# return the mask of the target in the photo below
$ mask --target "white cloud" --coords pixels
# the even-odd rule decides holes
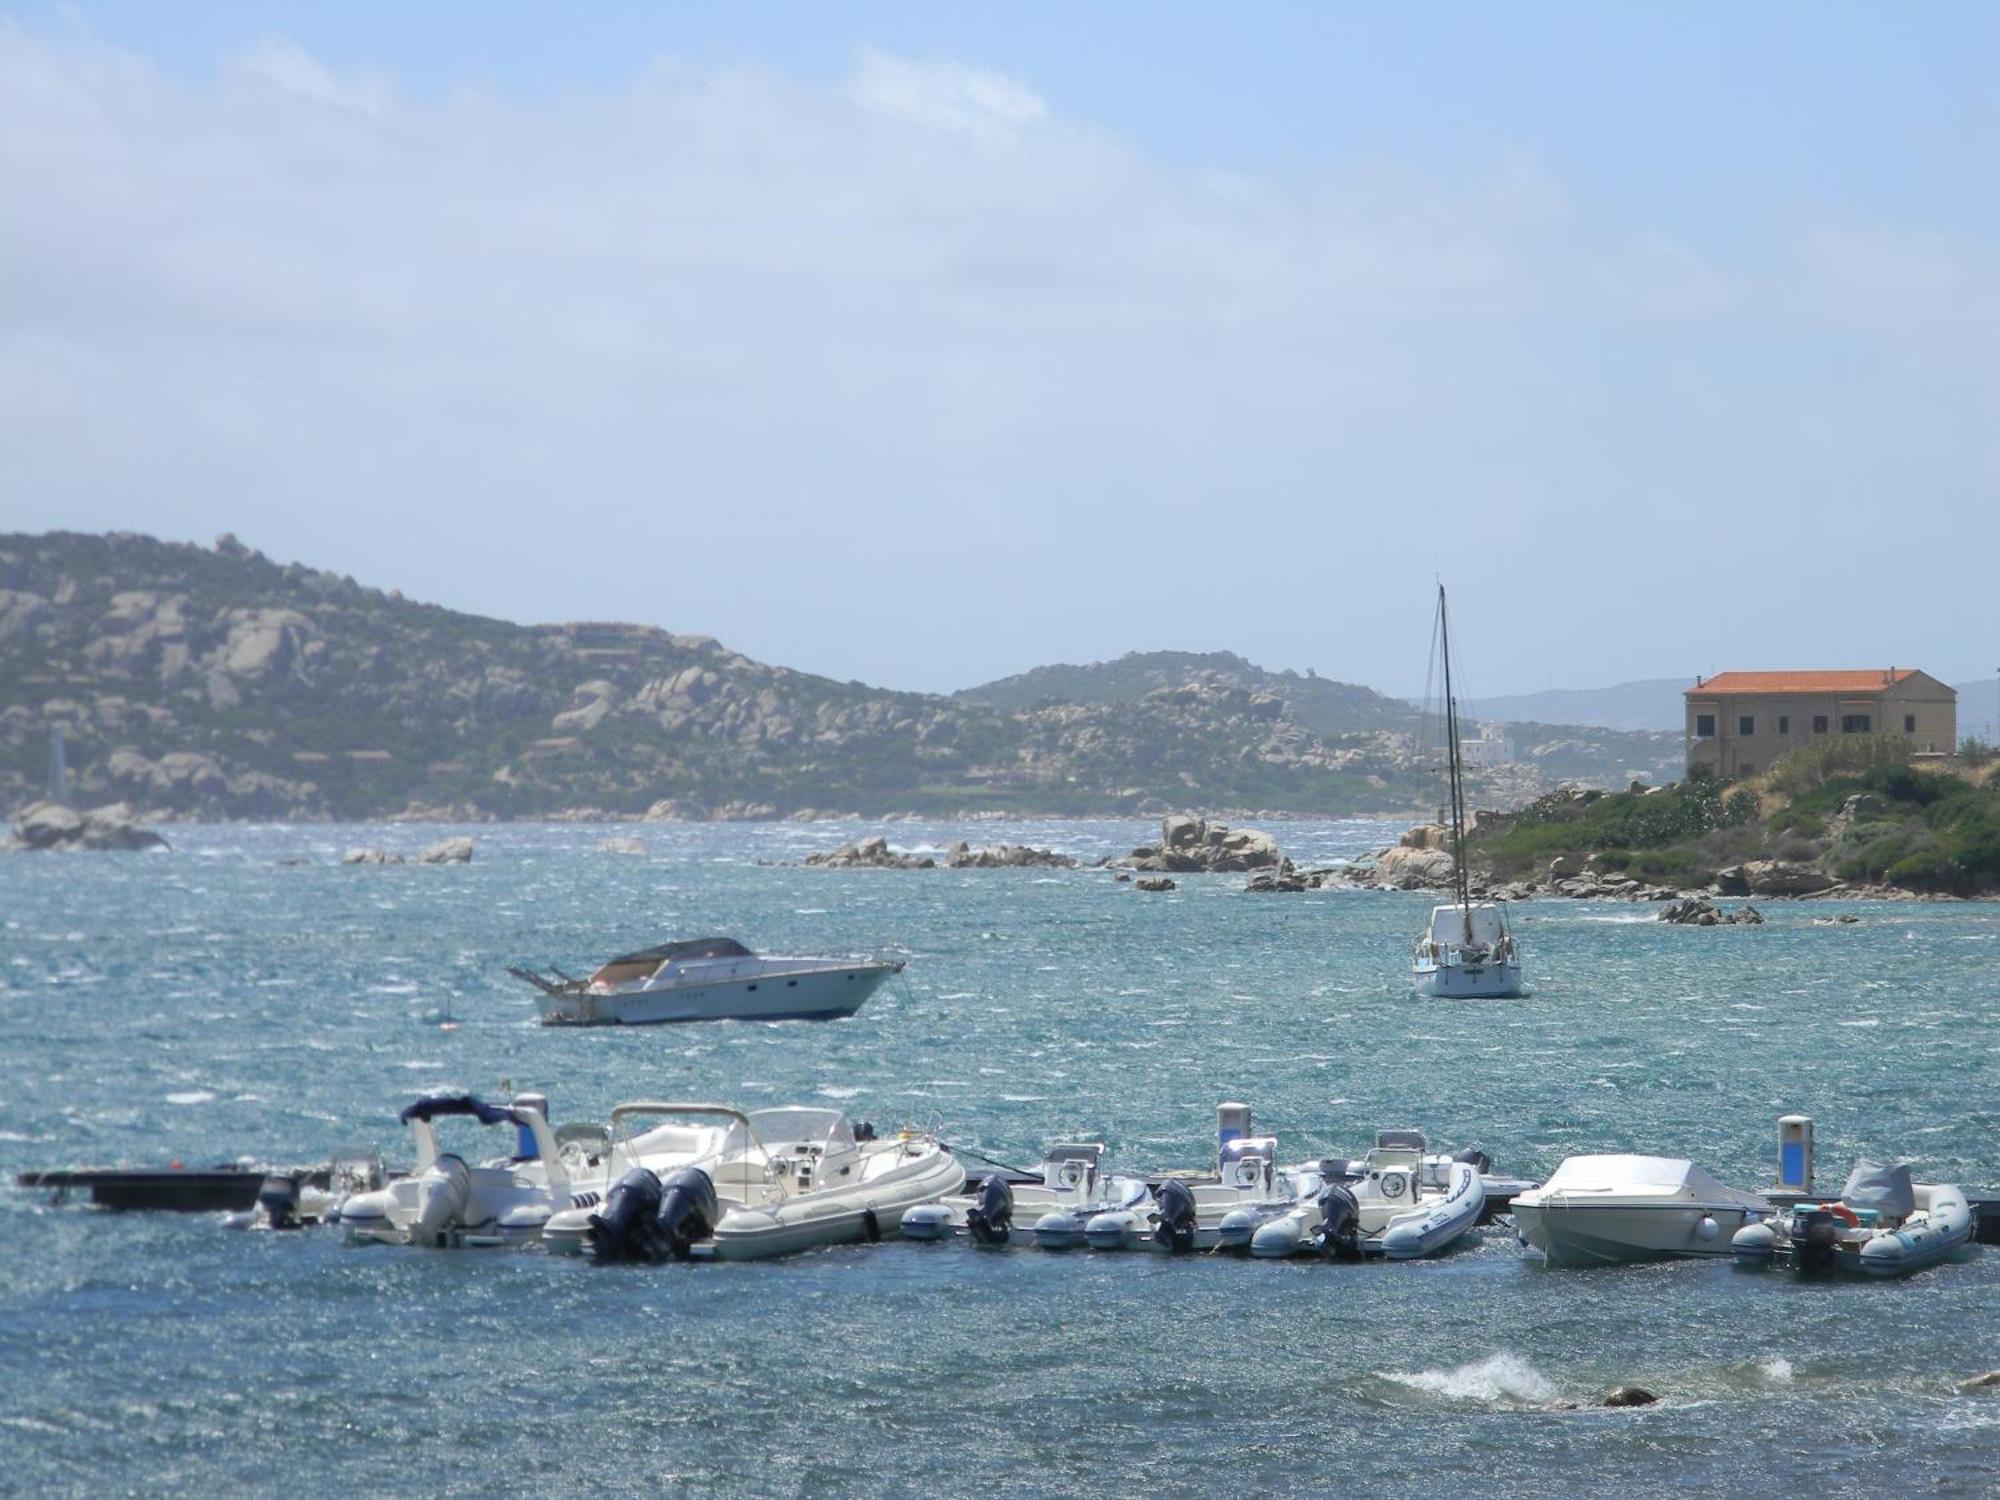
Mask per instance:
[[[1500,155],[1460,181],[1332,154],[1294,171],[1225,171],[1166,164],[1100,126],[1050,110],[1027,84],[962,64],[863,52],[841,84],[821,89],[777,70],[656,60],[621,88],[531,100],[471,90],[423,99],[271,41],[192,84],[92,42],[58,48],[0,22],[0,510],[0,523],[132,526],[197,537],[230,528],[263,546],[464,606],[522,617],[620,615],[712,632],[753,653],[847,676],[943,685],[1048,658],[1158,644],[1219,645],[1386,682],[1421,648],[1341,629],[1335,601],[1444,568],[1465,574],[1466,612],[1504,612],[1531,640],[1563,638],[1581,599],[1615,611],[1636,588],[1673,592],[1690,566],[1723,583],[1699,526],[1631,537],[1607,518],[1689,513],[1789,492],[1857,507],[1935,442],[1873,424],[1880,393],[1842,388],[1802,361],[1763,372],[1732,352],[1775,316],[1821,336],[1920,341],[1957,306],[1991,307],[1991,247],[1961,245],[1935,263],[1806,250],[1803,237],[1724,257],[1658,223],[1610,231],[1533,157]],[[1548,673],[1645,675],[1599,632]],[[1875,285],[1879,324],[1858,330],[1824,290]],[[912,598],[949,600],[950,632],[911,631]],[[1967,482],[1995,476],[1991,441],[1951,449]],[[1523,556],[1537,569],[1529,597],[1513,581]],[[1844,564],[1808,568],[1816,591]]]

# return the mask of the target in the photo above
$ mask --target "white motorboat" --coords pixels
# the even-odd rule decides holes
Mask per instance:
[[[733,938],[713,937],[669,942],[608,960],[585,979],[515,967],[508,971],[535,987],[541,1021],[548,1025],[642,1025],[730,1019],[746,1020],[833,1019],[853,1015],[880,985],[905,967],[900,961],[829,958],[758,956]]]
[[[1523,1241],[1542,1252],[1545,1264],[1552,1267],[1605,1265],[1676,1257],[1728,1255],[1732,1236],[1748,1222],[1771,1216],[1774,1207],[1762,1196],[1725,1186],[1688,1159],[1611,1154],[1568,1157],[1540,1188],[1516,1196],[1510,1208]]]
[[[1049,1250],[1074,1249],[1086,1244],[1086,1225],[1096,1214],[1137,1206],[1150,1192],[1143,1179],[1102,1174],[1103,1142],[1073,1142],[1051,1145],[1044,1161],[1030,1173],[990,1171],[953,1196],[912,1209],[903,1218],[902,1235],[911,1240],[940,1241],[962,1234],[979,1245],[1033,1244]]]
[[[869,1126],[856,1127],[838,1110],[802,1107],[773,1108],[747,1113],[717,1104],[646,1103],[620,1106],[619,1111],[701,1118],[725,1122],[719,1147],[660,1174],[635,1152],[635,1162],[610,1186],[601,1204],[573,1208],[552,1218],[546,1235],[551,1249],[584,1249],[600,1260],[755,1259],[788,1254],[822,1245],[877,1240],[895,1234],[908,1210],[957,1192],[964,1184],[964,1170],[936,1138],[912,1131],[880,1140]]]
[[[1448,756],[1450,838],[1454,883],[1454,902],[1434,907],[1424,933],[1419,936],[1413,954],[1413,978],[1419,993],[1439,998],[1509,998],[1521,995],[1524,978],[1520,956],[1503,903],[1472,901],[1465,848],[1467,830],[1460,728],[1453,689],[1448,617],[1444,587],[1439,585],[1436,621],[1443,662],[1443,714]]]
[[[1883,1278],[1900,1277],[1941,1263],[1972,1239],[1973,1221],[1969,1203],[1957,1185],[1913,1183],[1908,1166],[1887,1166],[1864,1159],[1856,1163],[1837,1201],[1802,1202],[1770,1219],[1746,1225],[1735,1233],[1730,1246],[1739,1264],[1752,1267],[1778,1265],[1802,1273],[1837,1270]]]
[[[1172,1173],[1150,1181],[1144,1196],[1091,1216],[1084,1225],[1085,1241],[1093,1250],[1157,1250],[1171,1253],[1247,1247],[1256,1224],[1291,1207],[1307,1184],[1277,1165],[1277,1138],[1252,1135],[1252,1111],[1248,1105],[1228,1101],[1218,1107],[1217,1159],[1214,1171]]]
[[[1477,1225],[1485,1208],[1484,1170],[1491,1164],[1484,1154],[1471,1148],[1452,1156],[1431,1153],[1420,1130],[1400,1129],[1379,1132],[1374,1148],[1359,1160],[1322,1162],[1311,1186],[1289,1210],[1255,1227],[1249,1245],[1252,1255],[1270,1259],[1310,1252],[1348,1260],[1376,1254],[1393,1260],[1417,1259],[1444,1250]]]
[[[444,1248],[523,1245],[537,1239],[551,1216],[571,1205],[569,1168],[545,1114],[545,1101],[521,1098],[508,1105],[491,1105],[471,1095],[439,1095],[418,1100],[401,1112],[400,1120],[409,1127],[416,1150],[413,1173],[374,1190],[350,1195],[339,1205],[338,1221],[349,1244],[374,1242]],[[441,1150],[435,1122],[460,1116],[486,1126],[511,1126],[516,1132],[514,1152],[473,1166],[461,1155]]]

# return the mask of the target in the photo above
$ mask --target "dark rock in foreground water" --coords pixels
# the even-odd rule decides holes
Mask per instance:
[[[1659,1398],[1653,1393],[1641,1387],[1633,1386],[1619,1386],[1607,1394],[1600,1404],[1607,1408],[1644,1406],[1656,1403]]]

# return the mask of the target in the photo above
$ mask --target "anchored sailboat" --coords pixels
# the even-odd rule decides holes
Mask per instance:
[[[1453,690],[1447,604],[1442,583],[1438,590],[1437,625],[1443,660],[1445,722],[1450,790],[1450,845],[1453,862],[1454,904],[1434,906],[1426,929],[1416,943],[1412,971],[1419,992],[1441,998],[1508,998],[1522,993],[1522,967],[1503,903],[1471,901],[1465,850],[1466,823],[1460,729]]]

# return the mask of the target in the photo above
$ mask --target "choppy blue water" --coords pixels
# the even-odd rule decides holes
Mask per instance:
[[[620,1097],[696,1094],[748,1103],[832,1101],[885,1127],[914,1122],[995,1157],[1028,1162],[1051,1137],[1094,1135],[1132,1166],[1199,1165],[1212,1149],[1214,1104],[1247,1098],[1292,1158],[1363,1147],[1377,1126],[1419,1124],[1439,1143],[1486,1145],[1506,1170],[1532,1175],[1583,1149],[1686,1153],[1745,1187],[1768,1181],[1776,1114],[1814,1115],[1824,1181],[1861,1153],[1912,1158],[1922,1176],[2000,1187],[2000,906],[1866,905],[1856,926],[1811,926],[1829,907],[1775,904],[1764,929],[1674,930],[1627,906],[1537,903],[1522,920],[1534,995],[1460,1006],[1412,999],[1405,959],[1425,898],[1363,891],[1252,898],[1237,877],[1186,878],[1171,896],[1144,896],[1096,871],[830,872],[772,866],[853,835],[852,827],[484,828],[470,867],[339,868],[349,844],[421,847],[438,829],[178,829],[172,854],[0,860],[0,1166],[316,1159],[357,1138],[403,1157],[395,1110],[432,1088],[544,1089],[558,1119],[601,1118]],[[1437,1262],[1359,1267],[1004,1252],[892,1244],[749,1266],[598,1268],[537,1255],[344,1249],[329,1236],[227,1233],[205,1219],[60,1209],[0,1192],[0,1489],[23,1493],[355,1491],[799,1494],[1012,1492],[1693,1493],[1761,1482],[1827,1492],[1990,1493],[2000,1472],[2000,1399],[1956,1395],[1957,1379],[2000,1364],[2000,1251],[1984,1250],[1901,1285],[1805,1284],[1698,1262],[1592,1272],[1545,1272],[1500,1228]],[[503,965],[554,962],[574,970],[617,948],[717,931],[766,949],[906,955],[909,974],[850,1022],[548,1032]],[[1013,838],[1091,854],[1131,847],[1140,824],[903,826],[899,844]],[[1382,841],[1373,824],[1279,825],[1289,852],[1316,860]],[[1630,1380],[1666,1397],[1642,1411],[1556,1411]],[[610,832],[644,839],[647,858],[598,852]]]

